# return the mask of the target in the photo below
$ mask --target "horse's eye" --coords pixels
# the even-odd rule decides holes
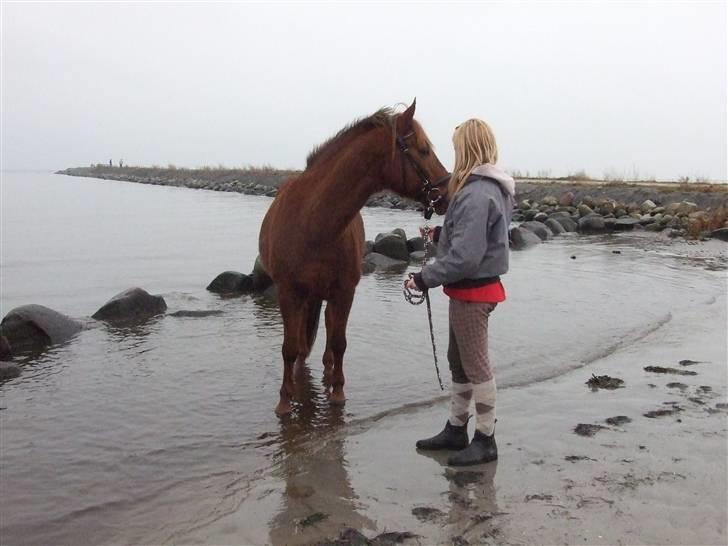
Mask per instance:
[[[419,150],[421,155],[426,156],[430,155],[430,149],[428,148],[424,148]]]

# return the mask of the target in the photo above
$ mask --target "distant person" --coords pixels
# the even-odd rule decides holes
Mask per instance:
[[[455,164],[448,186],[449,206],[438,238],[437,257],[433,263],[426,265],[407,282],[407,288],[423,291],[442,285],[449,298],[449,336],[448,359],[452,376],[451,413],[444,429],[434,437],[418,441],[416,447],[423,450],[460,450],[448,459],[448,465],[463,466],[489,462],[497,459],[497,448],[494,435],[496,419],[496,384],[488,353],[488,323],[491,312],[507,298],[499,276],[508,272],[509,256],[509,229],[515,193],[514,179],[494,165],[498,159],[497,145],[491,128],[481,119],[469,119],[456,128],[453,137]],[[467,431],[471,401],[475,403],[476,420],[474,437],[470,443]]]
[[[110,158],[109,163],[109,167],[112,168],[113,166],[112,160]]]
[[[122,168],[123,168],[123,159],[120,159],[119,162],[119,167]]]

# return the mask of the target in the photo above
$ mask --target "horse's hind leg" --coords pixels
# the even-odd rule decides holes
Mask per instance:
[[[299,344],[300,342],[299,352],[294,367],[294,376],[297,378],[305,372],[305,363],[313,347],[317,334],[322,303],[321,299],[312,298],[307,299],[301,312],[304,318],[300,323]]]
[[[347,346],[346,329],[354,294],[354,290],[340,294],[335,298],[330,299],[327,305],[326,312],[327,340],[327,353],[330,349],[333,360],[333,369],[330,375],[331,392],[328,398],[331,404],[340,405],[345,402],[344,388],[345,380],[343,369],[343,357]]]
[[[303,312],[305,309],[304,300],[293,291],[279,287],[279,304],[284,326],[284,340],[282,350],[284,365],[283,381],[280,391],[280,399],[275,411],[278,416],[286,415],[292,411],[291,401],[294,395],[294,365],[301,351],[302,344],[305,344],[305,340],[301,338],[301,334],[304,329],[305,316]]]

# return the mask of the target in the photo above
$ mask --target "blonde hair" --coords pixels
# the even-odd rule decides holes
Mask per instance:
[[[466,121],[456,127],[453,137],[455,156],[455,162],[452,175],[448,187],[448,193],[451,199],[462,187],[473,169],[478,166],[488,163],[495,164],[498,159],[498,150],[494,134],[489,125],[480,119],[473,118]]]

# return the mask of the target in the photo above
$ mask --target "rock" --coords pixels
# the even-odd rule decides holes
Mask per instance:
[[[16,364],[8,362],[0,362],[0,381],[8,380],[19,376],[21,372],[20,367]]]
[[[236,271],[227,271],[220,274],[207,286],[207,290],[213,292],[223,294],[240,294],[253,291],[253,277]]]
[[[70,339],[84,328],[81,322],[41,305],[31,304],[11,309],[3,319],[0,325],[0,335],[6,339],[6,350],[12,354],[39,351],[50,345],[64,342]]]
[[[168,314],[168,316],[179,318],[203,318],[205,317],[222,315],[224,312],[221,310],[180,310]]]
[[[581,203],[577,208],[580,217],[584,217],[594,213],[594,211],[589,206],[584,203]]]
[[[556,206],[560,203],[559,202],[556,197],[551,196],[547,196],[541,200],[541,203],[548,206]]]
[[[547,240],[552,238],[553,234],[551,231],[544,223],[536,221],[523,222],[519,227],[525,229],[534,233],[542,240]]]
[[[12,350],[10,345],[6,337],[0,334],[0,361],[10,359],[12,356]]]
[[[409,252],[407,248],[407,243],[406,238],[402,237],[398,234],[393,232],[388,234],[382,234],[381,238],[378,234],[374,245],[373,252],[378,253],[395,260],[405,261],[409,261]]]
[[[674,203],[670,203],[665,206],[665,212],[672,215],[675,215],[680,207],[680,203],[678,202],[672,202]]]
[[[409,264],[409,253],[406,260],[397,260],[377,252],[373,252],[364,257],[364,263],[371,267],[373,266],[375,270],[393,270],[406,269]]]
[[[415,251],[410,253],[409,258],[411,262],[421,263],[424,261],[426,253],[423,251]]]
[[[655,222],[654,218],[650,214],[645,214],[640,217],[639,222],[640,224],[644,226]]]
[[[406,244],[407,248],[410,253],[417,251],[424,251],[424,239],[421,237],[415,237],[407,240]]]
[[[540,212],[534,216],[533,220],[539,222],[543,223],[547,218],[548,220],[548,216],[549,215],[544,212]]]
[[[598,211],[602,216],[606,216],[614,213],[615,211],[615,205],[611,201],[607,201],[603,203],[598,207]]]
[[[571,217],[567,212],[556,212],[549,215],[549,219],[552,219],[558,222],[563,227],[566,232],[573,232],[577,230],[577,224]]]
[[[569,191],[561,195],[558,201],[559,205],[563,207],[567,207],[572,206],[575,198],[574,193]]]
[[[698,210],[698,205],[695,203],[687,201],[682,201],[679,205],[677,209],[673,214],[676,214],[682,216],[690,215],[689,214]]]
[[[537,209],[530,209],[524,213],[524,215],[527,221],[531,221],[534,220],[537,215],[541,213],[542,212]]]
[[[115,323],[113,322],[124,323],[142,321],[165,312],[167,308],[166,301],[160,296],[152,295],[141,288],[135,287],[126,290],[116,295],[100,308],[92,317],[95,319]]]
[[[261,292],[273,285],[273,281],[264,268],[259,254],[256,258],[253,269],[250,275],[253,284],[252,289],[256,292]]]
[[[407,237],[405,231],[401,228],[394,228],[396,229],[392,230],[392,233],[399,236],[405,241],[407,241]]]
[[[540,243],[541,239],[539,236],[529,230],[518,227],[514,227],[509,232],[511,248],[514,250],[523,250]]]
[[[366,260],[367,256],[370,254],[366,254],[362,262],[362,275],[366,275],[372,273],[376,270],[376,265],[373,263]]]
[[[656,208],[657,206],[654,202],[648,199],[643,202],[640,206],[640,211],[643,213],[647,213]]]
[[[627,210],[623,207],[619,206],[615,209],[614,213],[615,217],[619,218],[623,217],[627,215]]]
[[[526,199],[524,199],[518,203],[518,208],[523,211],[529,210],[531,208],[531,204],[530,200]]]
[[[595,206],[595,202],[594,198],[588,195],[582,199],[581,203],[593,209]]]
[[[365,241],[364,255],[368,254],[373,251],[374,243],[374,242],[370,240],[366,240],[368,241]]]
[[[656,222],[644,226],[646,231],[658,232],[663,230],[664,226]]]
[[[714,230],[710,233],[711,237],[716,238],[723,241],[727,241],[728,243],[728,227],[725,227]]]
[[[558,220],[551,218],[547,218],[544,223],[551,231],[555,235],[559,235],[567,231]]]
[[[632,230],[636,224],[639,224],[639,220],[631,217],[623,217],[616,220],[614,228],[620,231]]]
[[[578,226],[580,232],[589,233],[595,233],[602,232],[606,230],[606,224],[604,218],[598,215],[594,214],[580,218]]]
[[[605,228],[608,231],[613,231],[615,230],[616,222],[617,220],[613,217],[606,217],[608,218],[604,218]]]

